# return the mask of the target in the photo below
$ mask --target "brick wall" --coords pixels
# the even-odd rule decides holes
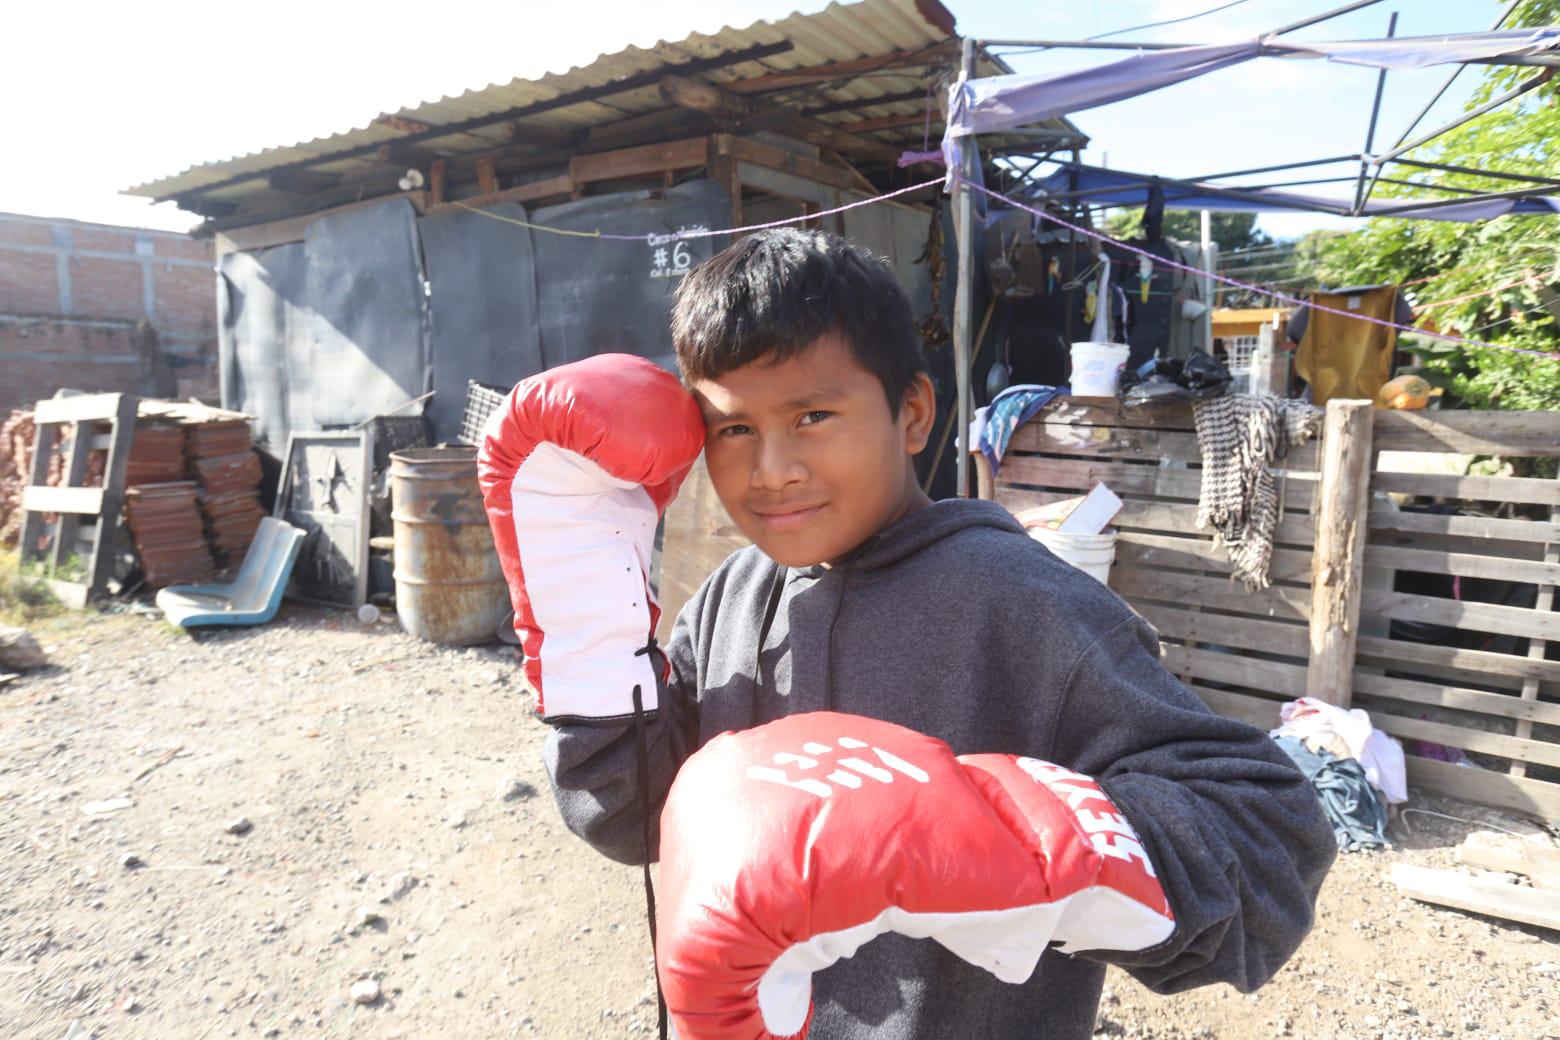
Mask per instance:
[[[196,396],[216,404],[218,397],[214,264],[212,244],[175,233],[0,213],[0,373],[0,416],[67,387],[85,390],[151,393],[154,387],[152,367],[136,347],[133,328],[143,318],[151,322],[181,397]]]

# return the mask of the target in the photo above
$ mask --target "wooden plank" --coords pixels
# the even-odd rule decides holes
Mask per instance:
[[[38,422],[35,427],[33,448],[29,471],[28,487],[45,487],[59,429],[59,424]],[[25,507],[25,490],[21,529],[19,533],[18,552],[20,561],[40,558],[40,546],[46,526],[41,513],[30,511]]]
[[[138,400],[134,395],[120,395],[111,433],[112,440],[106,461],[103,482],[103,496],[87,584],[88,600],[103,594],[112,575],[125,490],[125,481],[136,428]],[[365,525],[361,543],[366,545],[367,533]],[[363,575],[366,579],[366,552]]]
[[[1432,597],[1377,589],[1364,589],[1361,606],[1365,612],[1400,620],[1427,622],[1451,627],[1537,639],[1556,638],[1557,617],[1529,609]]]
[[[85,609],[88,603],[87,586],[82,583],[46,578],[44,582],[56,600],[69,609]]]
[[[1052,424],[1095,426],[1135,429],[1160,429],[1195,433],[1195,420],[1189,403],[1172,399],[1155,405],[1125,409],[1115,400],[1063,396],[1055,399],[1031,420]]]
[[[1407,778],[1411,786],[1428,792],[1529,814],[1550,822],[1560,822],[1560,785],[1486,770],[1472,769],[1408,754],[1406,758]]]
[[[1548,479],[1385,472],[1377,471],[1372,478],[1372,489],[1376,491],[1465,500],[1560,505],[1560,481]]]
[[[1530,677],[1549,682],[1560,682],[1560,662],[1540,661],[1509,654],[1415,643],[1406,641],[1362,636],[1358,643],[1358,657],[1360,661],[1409,670],[1420,663],[1469,672],[1478,672],[1522,678]]]
[[[1307,671],[1306,666],[1265,660],[1245,655],[1167,644],[1162,647],[1162,662],[1174,675],[1207,681],[1233,684],[1282,695],[1287,699],[1296,699],[1306,691]]]
[[[594,154],[574,156],[569,162],[569,173],[576,189],[587,183],[659,173],[666,170],[678,170],[702,167],[711,160],[708,137],[695,137]]]
[[[428,195],[431,205],[439,205],[447,200],[446,190],[446,159],[434,159],[428,166]]]
[[[1112,568],[1110,587],[1130,602],[1140,598],[1176,604],[1197,603],[1209,609],[1237,611],[1259,616],[1306,620],[1311,598],[1308,590],[1280,585],[1248,592],[1226,579],[1162,571],[1149,571],[1118,565]]]
[[[499,190],[496,167],[496,159],[490,155],[476,159],[476,173],[479,191],[484,194],[492,193]]]
[[[1017,429],[1011,439],[1008,451],[1020,453],[1040,453],[1061,455],[1101,456],[1147,461],[1165,458],[1200,465],[1202,456],[1196,433],[1166,429],[1145,429],[1082,425],[1034,420]],[[1317,467],[1318,451],[1314,442],[1292,448],[1282,467],[1302,471],[1314,471]]]
[[[1134,609],[1157,630],[1162,638],[1192,640],[1205,644],[1230,646],[1304,658],[1308,650],[1308,634],[1304,626],[1273,621],[1193,611],[1186,606],[1169,606],[1144,602],[1133,605]]]
[[[1195,433],[1180,431],[1058,424],[1037,420],[1021,426],[1010,439],[1009,452],[1058,455],[1101,456],[1147,461],[1165,458],[1200,465],[1201,455]]]
[[[1509,884],[1496,879],[1472,877],[1455,871],[1439,870],[1402,863],[1393,863],[1389,874],[1400,893],[1416,900],[1560,931],[1560,894]]]
[[[1315,551],[1312,563],[1312,600],[1310,614],[1310,654],[1305,695],[1344,707],[1350,703],[1363,588],[1366,526],[1357,521],[1370,502],[1369,480],[1372,457],[1372,401],[1341,399],[1328,402],[1325,419]]]
[[[1117,528],[1139,528],[1162,532],[1200,536],[1212,539],[1212,530],[1198,528],[1195,523],[1197,511],[1195,505],[1124,499],[1122,509],[1115,521]],[[1279,521],[1275,533],[1275,543],[1282,544],[1311,545],[1314,540],[1314,528],[1310,516],[1289,514]],[[1058,498],[1071,497],[1061,494]]]
[[[84,479],[95,437],[96,423],[79,422],[74,425],[70,451],[64,467],[62,485],[67,488],[79,487]],[[56,570],[67,564],[77,539],[78,513],[63,511],[57,523],[52,551],[52,563]]]
[[[1101,460],[1069,459],[1046,456],[1009,453],[1004,458],[996,476],[1003,484],[1069,488],[1086,491],[1103,482],[1119,495],[1130,493],[1161,496],[1195,502],[1199,497],[1201,482],[1200,470],[1168,469],[1152,464],[1134,464]]]
[[[1463,726],[1395,715],[1379,705],[1373,705],[1370,714],[1374,728],[1399,738],[1421,740],[1518,761],[1560,766],[1560,744],[1519,738]]]
[[[1266,730],[1277,727],[1281,722],[1280,713],[1282,702],[1230,691],[1218,690],[1191,683],[1184,683],[1187,689],[1196,695],[1209,709],[1222,716],[1235,719]]]
[[[1158,535],[1129,530],[1120,530],[1117,535],[1116,556],[1117,561],[1145,566],[1178,568],[1194,570],[1213,570],[1226,575],[1233,570],[1225,547],[1216,545],[1210,538],[1188,538]],[[1305,550],[1273,549],[1269,575],[1273,581],[1309,582],[1311,575],[1311,554]]]
[[[30,511],[74,514],[94,516],[101,514],[104,497],[104,488],[44,487],[27,487],[23,493],[23,507]]]
[[[118,414],[119,400],[123,395],[116,393],[104,393],[52,398],[37,402],[34,407],[34,421],[38,424],[112,419]]]
[[[1468,835],[1457,847],[1456,855],[1459,862],[1481,869],[1508,872],[1527,876],[1537,888],[1560,889],[1560,847],[1513,835],[1499,834],[1489,831],[1478,831]]]
[[[852,178],[843,170],[762,142],[726,134],[716,134],[714,140],[715,155],[748,162],[771,169],[794,174],[810,180],[845,190],[855,191],[856,187]]]
[[[1546,543],[1560,541],[1560,526],[1552,521],[1499,519],[1486,517],[1446,515],[1395,511],[1377,507],[1369,510],[1368,523],[1371,530],[1412,532],[1484,539],[1502,539],[1514,541]]]
[[[1554,584],[1560,581],[1560,563],[1515,559],[1455,552],[1366,544],[1366,565],[1370,567],[1389,567],[1401,570],[1537,584]]]
[[[1390,450],[1519,456],[1560,455],[1560,414],[1548,412],[1478,411],[1406,411],[1378,410],[1374,418],[1375,443],[1378,450]]]
[[[214,236],[215,251],[218,258],[235,251],[252,251],[277,245],[303,241],[309,224],[323,217],[383,203],[396,198],[407,199],[420,216],[426,209],[425,192],[418,190],[384,195],[323,210],[317,210],[217,232]]]
[[[1353,681],[1354,692],[1375,696],[1517,720],[1524,719],[1560,727],[1560,704],[1525,699],[1516,695],[1496,693],[1378,674],[1368,670],[1356,669]]]

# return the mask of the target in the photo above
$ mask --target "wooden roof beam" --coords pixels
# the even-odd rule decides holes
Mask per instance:
[[[899,150],[867,138],[857,137],[829,124],[804,116],[793,108],[761,102],[733,94],[723,86],[675,75],[663,76],[658,87],[666,103],[696,110],[741,132],[752,132],[758,129],[774,129],[815,145],[848,154],[877,160],[893,162],[898,158]]]
[[[957,39],[950,39],[915,50],[899,50],[883,55],[805,67],[726,83],[722,86],[731,92],[743,95],[762,93],[797,86],[809,85],[881,70],[948,64],[957,60],[961,42]]]

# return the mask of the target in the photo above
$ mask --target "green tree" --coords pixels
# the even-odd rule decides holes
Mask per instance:
[[[1299,244],[1302,269],[1323,285],[1421,281],[1411,288],[1422,325],[1478,341],[1547,352],[1560,352],[1560,214],[1541,216],[1509,216],[1474,224],[1386,218],[1372,219],[1359,233],[1313,233]],[[1560,175],[1560,90],[1550,82],[1410,153],[1408,157],[1469,168],[1553,177]],[[1423,373],[1472,408],[1560,409],[1560,360],[1464,346],[1421,337],[1411,348],[1421,357]],[[1432,188],[1469,188],[1485,191],[1509,191],[1514,182],[1478,175],[1393,167],[1391,175],[1426,186],[1378,185],[1376,197],[1445,198],[1450,194]],[[1490,66],[1469,103],[1470,109],[1516,86],[1542,70],[1520,66]],[[1506,23],[1511,28],[1560,23],[1560,0],[1526,0]]]

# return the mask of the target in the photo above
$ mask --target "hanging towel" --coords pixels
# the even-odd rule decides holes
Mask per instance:
[[[1265,395],[1231,394],[1194,402],[1194,415],[1203,467],[1196,524],[1199,529],[1213,527],[1227,548],[1236,576],[1248,589],[1267,588],[1273,538],[1278,520],[1279,506],[1276,481],[1269,464],[1287,454],[1289,445],[1307,441],[1320,427],[1323,411],[1302,402]]]
[[[1067,387],[1057,387],[1033,384],[1022,384],[1007,388],[997,395],[985,410],[985,422],[979,429],[978,446],[990,463],[993,475],[999,470],[1003,456],[1014,432],[1056,397],[1069,392]]]

